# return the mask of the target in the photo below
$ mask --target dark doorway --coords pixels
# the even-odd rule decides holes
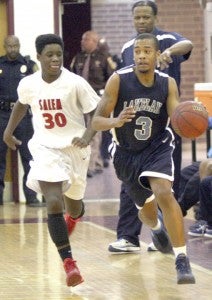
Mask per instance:
[[[62,34],[64,42],[64,66],[69,69],[69,66],[72,59],[81,48],[80,45],[81,37],[84,32],[91,29],[91,15],[90,0],[85,1],[85,3],[76,3],[76,1],[71,4],[64,4],[64,13],[62,16]]]

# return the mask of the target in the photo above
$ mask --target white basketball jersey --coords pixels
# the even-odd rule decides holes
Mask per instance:
[[[26,77],[20,81],[18,88],[18,93],[19,101],[23,104],[28,104],[31,108],[33,118],[34,134],[32,138],[39,144],[52,148],[64,148],[70,145],[74,137],[81,137],[85,130],[84,114],[92,111],[96,108],[99,98],[96,93],[88,83],[81,77],[71,72],[64,68],[62,68],[62,72],[58,79],[49,84],[42,79],[41,70],[35,73]]]

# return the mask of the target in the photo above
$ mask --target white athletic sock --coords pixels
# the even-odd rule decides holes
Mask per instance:
[[[173,251],[175,255],[176,258],[179,254],[183,254],[187,255],[187,253],[186,246],[181,246],[183,247],[173,247]]]
[[[158,219],[157,221],[157,225],[155,227],[151,228],[153,231],[159,231],[161,229],[162,225],[160,220]]]

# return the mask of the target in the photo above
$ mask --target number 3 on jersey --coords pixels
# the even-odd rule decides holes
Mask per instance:
[[[64,114],[62,113],[57,113],[53,115],[54,114],[47,113],[43,113],[43,115],[45,122],[45,128],[50,129],[54,128],[56,126],[60,127],[64,127],[67,123],[67,120]]]
[[[146,140],[151,136],[152,124],[152,120],[148,117],[141,116],[136,119],[136,125],[142,126],[141,127],[141,129],[135,129],[134,134],[136,138],[136,139],[141,140]]]

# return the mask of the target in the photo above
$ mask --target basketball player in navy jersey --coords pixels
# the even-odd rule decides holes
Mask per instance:
[[[167,75],[155,70],[160,55],[158,39],[152,34],[144,33],[136,38],[134,44],[134,56],[135,66],[130,66],[119,70],[111,76],[106,86],[105,91],[95,113],[92,123],[93,129],[102,131],[112,129],[115,142],[115,151],[113,162],[118,178],[125,183],[127,193],[135,203],[139,210],[139,219],[151,228],[153,244],[162,252],[169,252],[172,245],[176,260],[177,284],[195,283],[195,279],[192,273],[186,251],[182,212],[173,194],[172,185],[174,177],[174,168],[172,155],[174,148],[174,135],[169,126],[169,117],[179,103],[178,89],[175,80]],[[157,204],[161,208],[169,237],[168,236],[162,222],[157,217]]]
[[[161,53],[158,63],[158,68],[175,79],[180,93],[181,71],[181,64],[189,59],[193,47],[192,42],[178,33],[160,29],[155,25],[157,24],[158,8],[155,2],[148,0],[136,1],[132,6],[132,14],[134,26],[137,34],[145,33],[151,33],[155,35],[159,41],[159,45]],[[110,243],[108,249],[111,254],[124,253],[140,253],[140,247],[139,236],[141,233],[142,224],[137,216],[137,209],[134,204],[125,191],[125,185],[121,184],[119,214],[117,228],[117,240]],[[173,153],[173,157],[175,169],[173,187],[175,198],[178,199],[178,192],[181,172],[182,150],[182,138],[175,133],[175,148]],[[122,50],[122,67],[134,64],[133,57],[133,48],[134,38],[124,43]],[[152,243],[148,246],[148,251],[157,250]]]

